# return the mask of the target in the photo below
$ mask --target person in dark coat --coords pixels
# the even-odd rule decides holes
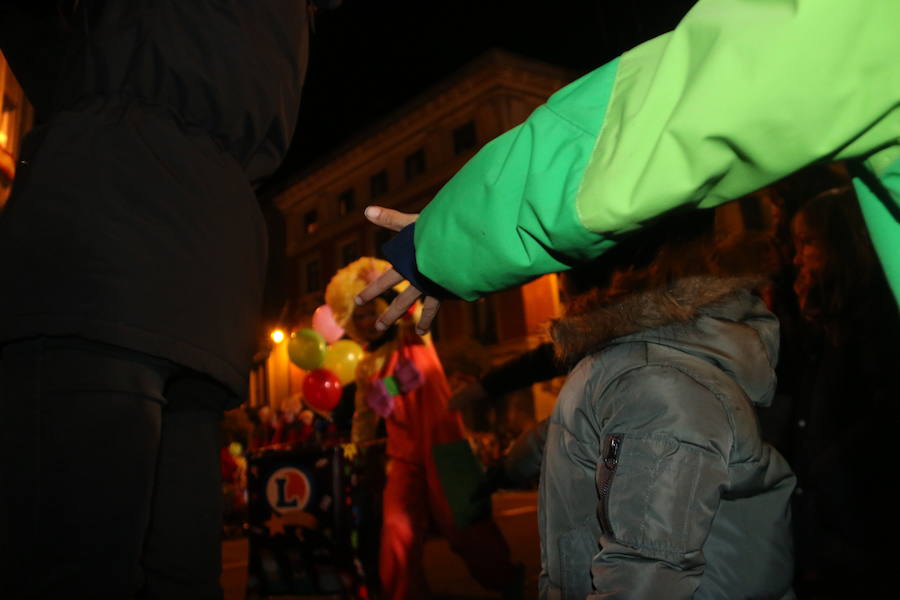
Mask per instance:
[[[900,318],[883,273],[878,263],[853,191],[847,185],[823,192],[803,204],[791,222],[796,272],[794,287],[805,327],[798,342],[801,356],[789,392],[793,401],[780,443],[799,480],[793,503],[797,544],[797,586],[801,598],[889,597],[895,586],[891,568],[892,558],[879,541],[896,530],[894,499],[885,482],[886,474],[893,472],[894,438],[900,424],[897,339],[900,334]]]
[[[38,598],[218,598],[222,523],[219,472],[219,425],[224,410],[242,401],[256,344],[267,254],[267,232],[253,188],[278,167],[293,136],[307,60],[308,15],[304,0],[256,0],[252,2],[67,0],[59,2],[9,2],[0,7],[0,47],[36,110],[38,125],[25,141],[13,191],[0,220],[0,494],[0,577],[3,599]]]

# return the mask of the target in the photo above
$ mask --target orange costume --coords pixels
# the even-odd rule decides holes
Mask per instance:
[[[495,590],[510,590],[519,574],[509,559],[510,552],[503,535],[491,518],[486,518],[460,529],[455,525],[451,509],[439,479],[432,452],[433,445],[465,439],[465,430],[459,413],[448,409],[450,390],[441,364],[428,336],[418,336],[413,329],[414,316],[408,314],[386,338],[372,343],[356,372],[357,391],[351,441],[358,443],[373,439],[380,418],[384,418],[387,432],[387,480],[383,496],[383,521],[380,548],[380,577],[385,597],[392,600],[428,597],[428,588],[422,564],[426,537],[433,524],[448,539],[451,547],[464,561],[473,577],[484,587]],[[389,266],[383,261],[363,257],[341,270],[329,284],[325,297],[338,322],[353,337],[361,339],[350,318],[355,307],[351,298]]]

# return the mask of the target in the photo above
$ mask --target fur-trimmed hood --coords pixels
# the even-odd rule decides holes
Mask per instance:
[[[627,295],[610,302],[589,298],[572,306],[568,314],[553,324],[552,334],[560,360],[570,365],[610,344],[641,341],[669,346],[705,359],[727,372],[738,382],[754,403],[768,406],[774,393],[774,368],[778,359],[779,326],[777,319],[751,291],[760,281],[746,278],[721,278],[701,276],[682,278],[666,289],[656,289]]]

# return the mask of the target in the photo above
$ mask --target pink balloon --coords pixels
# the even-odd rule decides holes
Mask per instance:
[[[327,305],[321,305],[315,311],[312,318],[312,328],[320,334],[325,340],[329,344],[339,340],[344,334],[344,329],[336,323],[331,308]]]

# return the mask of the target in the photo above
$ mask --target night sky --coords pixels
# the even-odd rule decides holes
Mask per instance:
[[[270,184],[275,188],[293,173],[337,147],[372,122],[389,113],[492,47],[499,48],[582,72],[593,69],[640,42],[673,28],[695,0],[545,0],[344,0],[338,8],[318,11],[311,40],[309,68],[293,148]]]

